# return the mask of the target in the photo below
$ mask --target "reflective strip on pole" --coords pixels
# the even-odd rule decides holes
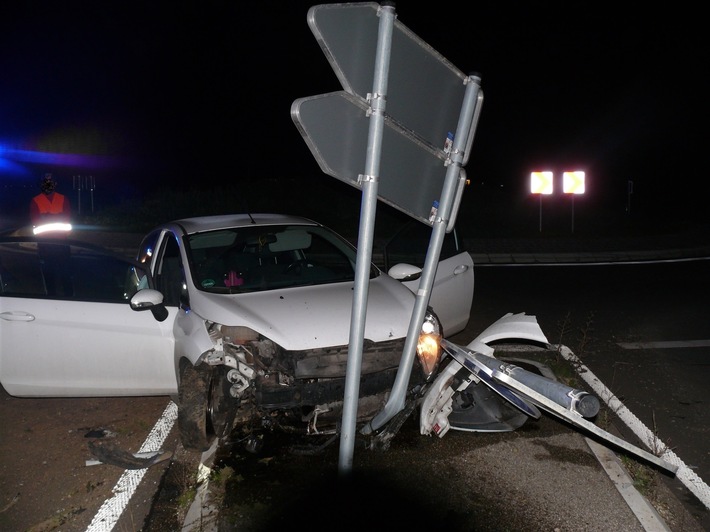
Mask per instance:
[[[72,225],[68,223],[50,223],[37,226],[33,228],[33,234],[37,235],[49,232],[68,232],[72,230]]]

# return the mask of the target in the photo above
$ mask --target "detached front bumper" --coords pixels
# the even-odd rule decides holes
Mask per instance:
[[[599,399],[589,393],[565,385],[555,380],[529,371],[494,357],[488,342],[502,339],[534,341],[550,347],[534,316],[507,314],[488,328],[465,348],[444,340],[442,345],[446,353],[453,359],[439,375],[422,400],[420,419],[420,432],[424,435],[435,434],[442,438],[450,429],[473,431],[511,431],[522,425],[528,417],[539,418],[539,407],[567,422],[670,472],[675,475],[677,467],[654,455],[629,443],[598,427],[587,419],[595,417],[600,409]],[[462,403],[454,401],[465,393],[473,399],[464,405],[469,407],[469,413],[463,412]],[[494,400],[500,408],[485,408],[485,401]],[[488,388],[485,394],[480,392],[483,386]]]
[[[433,433],[442,438],[450,428],[477,432],[500,432],[514,430],[523,424],[528,417],[538,418],[540,414],[536,407],[493,379],[491,374],[477,357],[483,357],[496,361],[493,357],[494,349],[487,344],[494,341],[511,340],[533,342],[543,345],[550,345],[533,315],[509,313],[493,323],[464,348],[443,340],[442,347],[452,359],[432,384],[423,399],[421,407],[420,432],[425,435]],[[457,392],[459,398],[465,391],[470,397],[469,404],[455,403],[454,397]]]

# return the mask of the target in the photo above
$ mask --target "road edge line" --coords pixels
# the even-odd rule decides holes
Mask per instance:
[[[147,470],[148,469],[125,470],[117,482],[112,491],[114,495],[105,501],[95,515],[85,532],[110,532],[115,526],[143,478]],[[177,405],[171,400],[142,445],[138,452],[149,452],[159,450],[163,445],[177,418]]]

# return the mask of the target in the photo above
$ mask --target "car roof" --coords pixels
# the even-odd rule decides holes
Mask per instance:
[[[255,214],[241,214],[219,215],[195,217],[180,219],[169,223],[168,225],[174,224],[180,226],[185,234],[190,234],[204,231],[245,226],[264,226],[289,224],[312,225],[321,225],[314,221],[303,217],[290,215],[267,213],[257,213]]]

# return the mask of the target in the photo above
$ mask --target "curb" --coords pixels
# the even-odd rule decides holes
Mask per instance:
[[[198,467],[197,479],[198,485],[195,496],[185,516],[181,532],[217,532],[218,528],[218,524],[219,508],[214,505],[210,499],[209,486],[209,482],[219,441],[216,438],[210,448],[202,453]]]
[[[670,532],[670,529],[654,508],[648,501],[633,485],[633,481],[624,468],[617,455],[605,447],[590,439],[585,437],[588,446],[616,488],[638,519],[640,523],[647,532]]]
[[[671,532],[670,528],[652,505],[634,486],[633,480],[623,466],[618,456],[608,448],[587,437],[583,436],[590,450],[615,487],[646,532]],[[542,375],[553,380],[557,380],[556,374],[546,365],[533,360],[516,357],[504,356],[500,359],[518,363],[522,362],[536,366]],[[520,348],[508,350],[522,353],[536,349],[525,346]]]

